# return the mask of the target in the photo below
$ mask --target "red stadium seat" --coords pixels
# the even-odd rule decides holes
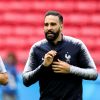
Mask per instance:
[[[89,49],[98,67],[100,64],[98,64],[100,61],[99,56],[100,58],[100,2],[97,0],[52,0],[48,0],[44,1],[40,0],[0,0],[0,55],[4,58],[9,51],[11,51],[15,52],[19,62],[18,67],[19,65],[19,70],[22,70],[22,64],[25,64],[22,62],[25,62],[28,56],[28,53],[30,48],[35,42],[40,40],[40,39],[44,38],[44,32],[43,27],[44,21],[44,15],[46,11],[51,10],[56,10],[60,12],[61,12],[64,17],[64,25],[63,34],[71,36],[76,37],[82,40],[86,45]]]

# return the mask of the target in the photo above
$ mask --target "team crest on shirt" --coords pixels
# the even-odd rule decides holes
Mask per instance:
[[[70,64],[71,55],[68,54],[68,51],[66,55],[65,53],[66,62],[69,62]]]

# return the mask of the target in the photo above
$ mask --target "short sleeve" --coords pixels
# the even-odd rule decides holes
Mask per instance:
[[[5,73],[6,71],[3,61],[0,55],[0,73]]]

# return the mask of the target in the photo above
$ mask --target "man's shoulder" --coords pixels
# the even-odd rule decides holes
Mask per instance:
[[[34,47],[39,47],[44,45],[48,42],[47,41],[46,39],[42,39],[42,40],[36,42],[31,46]]]
[[[82,44],[83,43],[82,40],[79,39],[74,37],[68,36],[64,36],[64,40],[67,42],[69,42],[75,44]]]

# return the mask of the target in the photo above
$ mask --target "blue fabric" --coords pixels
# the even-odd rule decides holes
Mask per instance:
[[[2,86],[2,91],[5,93],[11,94],[15,94],[17,90],[17,73],[16,66],[12,66],[7,64],[5,64],[5,68],[6,67],[9,79],[8,84],[6,86]]]

